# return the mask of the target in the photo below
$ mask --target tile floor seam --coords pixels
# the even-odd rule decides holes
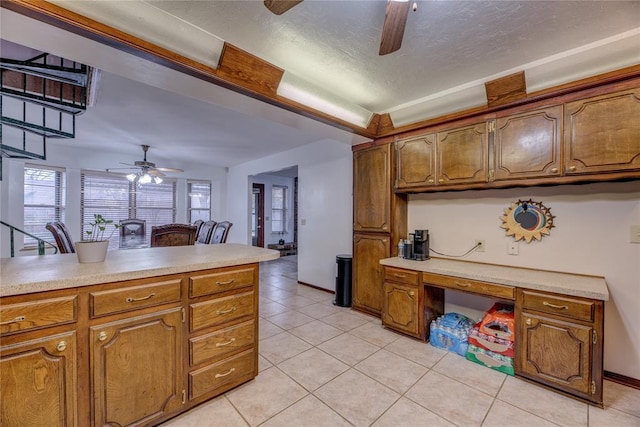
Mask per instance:
[[[249,422],[241,412],[233,403],[228,397],[227,394],[232,391],[236,389],[237,388],[234,388],[224,393],[222,396],[236,412],[242,419],[245,423],[247,427],[251,427],[251,425]],[[204,403],[199,405],[200,406],[207,402],[205,402]]]

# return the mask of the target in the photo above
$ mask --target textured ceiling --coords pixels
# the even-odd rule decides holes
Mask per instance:
[[[288,74],[346,102],[376,113],[409,111],[408,122],[426,118],[422,106],[429,105],[431,117],[485,103],[483,82],[525,68],[528,88],[542,88],[640,62],[640,1],[418,1],[418,11],[409,13],[402,49],[387,56],[377,55],[385,9],[385,1],[346,1],[306,0],[281,16],[272,15],[260,1],[99,1],[61,0],[57,4],[212,66],[216,64],[224,40],[285,70],[285,79]],[[194,79],[86,40],[2,10],[3,39],[83,62],[104,70],[96,105],[78,119],[78,140],[60,143],[105,147],[139,157],[139,144],[149,143],[175,162],[205,161],[213,165],[230,166],[323,139],[334,139],[349,143],[363,142],[363,138],[349,138],[344,132]]]

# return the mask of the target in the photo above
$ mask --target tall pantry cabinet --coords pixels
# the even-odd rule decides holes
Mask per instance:
[[[407,237],[407,196],[403,194],[395,194],[392,186],[395,164],[395,155],[392,142],[360,149],[355,148],[353,157],[354,189],[353,199],[354,203],[353,212],[353,300],[352,305],[356,309],[380,316],[383,304],[383,267],[378,263],[380,259],[397,255],[397,246],[399,239]]]

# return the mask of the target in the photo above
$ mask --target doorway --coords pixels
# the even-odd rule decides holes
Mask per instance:
[[[264,247],[264,194],[265,188],[264,184],[257,183],[253,183],[252,196],[252,212],[251,210],[252,224],[252,246]]]

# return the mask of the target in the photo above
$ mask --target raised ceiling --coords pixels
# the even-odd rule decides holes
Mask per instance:
[[[260,1],[63,1],[54,3],[215,68],[225,41],[284,70],[284,80],[342,107],[366,113],[390,113],[395,125],[402,125],[485,104],[484,82],[518,71],[525,71],[528,91],[532,91],[640,63],[640,1],[417,1],[418,11],[409,13],[402,49],[386,56],[378,56],[378,50],[385,9],[385,1],[330,1],[306,0],[282,15],[272,15]],[[324,127],[309,133],[305,126],[293,125],[290,115],[284,120],[255,112],[271,106],[246,108],[231,100],[230,108],[235,119],[215,111],[211,122],[219,127],[208,132],[212,141],[228,140],[230,152],[238,144],[249,151],[260,146],[255,135],[275,140],[290,139],[291,145],[276,145],[255,154],[262,155],[320,139]],[[175,101],[183,108],[203,109],[201,102],[224,108],[220,102],[201,98],[197,100]],[[245,135],[240,130],[237,135],[225,123],[238,124],[238,114],[244,114]],[[250,156],[239,156],[220,161],[228,166],[247,160]],[[115,94],[101,94],[98,105],[117,101]],[[147,81],[138,72],[121,74],[135,81]],[[208,130],[193,125],[194,140]],[[157,113],[162,117],[173,114],[161,107]],[[218,155],[223,159],[225,146],[218,145]],[[105,76],[104,86],[119,76]],[[124,93],[134,93],[135,89],[124,84]],[[160,80],[155,70],[149,82]],[[200,145],[214,149],[218,142]],[[155,97],[175,95],[155,93]],[[168,98],[162,104],[174,104]],[[351,143],[363,141],[355,137]]]

